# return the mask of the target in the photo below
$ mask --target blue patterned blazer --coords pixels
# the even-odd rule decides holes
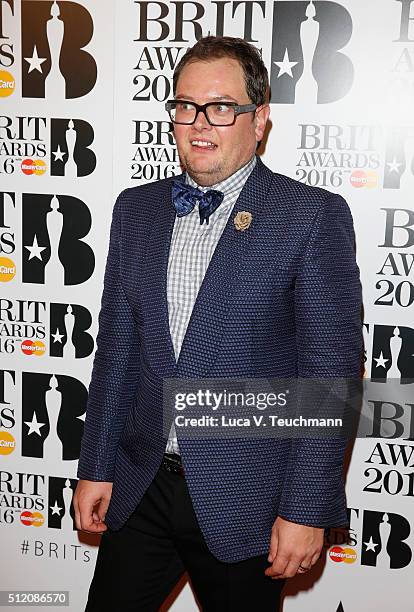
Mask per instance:
[[[343,197],[272,172],[259,160],[244,186],[216,248],[196,300],[177,363],[169,330],[166,288],[168,256],[175,215],[171,199],[171,178],[124,190],[115,202],[99,321],[99,327],[78,470],[78,478],[114,482],[105,524],[117,531],[131,515],[160,467],[167,440],[162,414],[162,378],[265,377],[359,377],[362,347],[361,288],[355,256],[352,216]],[[193,439],[179,440],[187,483],[199,524],[211,552],[223,562],[234,562],[268,552],[272,525],[278,515],[297,523],[321,527],[348,526],[343,469],[346,440],[340,439]],[[236,231],[233,220],[238,211],[250,211],[253,219],[248,231]]]

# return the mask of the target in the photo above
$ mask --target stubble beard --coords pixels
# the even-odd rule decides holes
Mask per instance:
[[[194,167],[189,160],[184,158],[182,161],[187,173],[196,183],[202,186],[209,186],[221,182],[226,176],[226,171],[225,164],[219,161],[213,162],[211,166],[201,171]]]

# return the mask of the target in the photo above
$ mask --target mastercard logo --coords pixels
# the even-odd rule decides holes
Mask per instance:
[[[9,455],[15,450],[16,444],[15,438],[7,431],[0,431],[0,455]]]
[[[356,188],[373,188],[377,186],[378,182],[378,174],[372,171],[356,170],[351,174],[350,179],[351,185]]]
[[[12,74],[4,70],[0,70],[0,97],[7,97],[13,94],[15,90],[15,80]]]
[[[24,355],[31,355],[42,356],[45,354],[46,348],[45,344],[38,340],[34,341],[30,340],[24,340],[21,344],[21,349]]]
[[[7,282],[13,279],[16,274],[16,267],[14,261],[7,257],[0,257],[0,282]]]
[[[21,169],[24,174],[29,175],[41,175],[45,174],[47,168],[46,163],[42,160],[38,160],[26,159],[21,162]]]
[[[44,523],[44,517],[41,513],[37,512],[23,511],[20,515],[20,520],[23,525],[28,526],[41,527]]]
[[[354,563],[357,559],[357,555],[356,551],[352,548],[337,546],[333,546],[329,551],[329,556],[331,560],[337,563],[341,562],[350,564]]]

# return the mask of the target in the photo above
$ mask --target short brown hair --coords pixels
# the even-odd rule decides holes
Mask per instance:
[[[269,85],[268,72],[258,49],[241,38],[237,38],[225,36],[208,36],[201,39],[191,48],[184,54],[175,69],[173,77],[173,91],[175,96],[178,79],[184,67],[189,64],[198,61],[209,61],[226,57],[237,60],[240,64],[243,70],[245,82],[246,90],[251,102],[259,106],[266,103],[268,94]]]

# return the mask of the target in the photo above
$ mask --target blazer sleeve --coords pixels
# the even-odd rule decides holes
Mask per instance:
[[[295,289],[295,314],[297,341],[299,387],[302,379],[339,379],[352,387],[361,377],[361,365],[363,341],[361,317],[362,294],[359,271],[355,256],[355,238],[352,217],[347,204],[340,195],[329,194],[315,217],[297,275]],[[347,514],[343,467],[346,447],[349,440],[345,437],[293,438],[279,509],[280,516],[294,522],[319,527],[348,527],[349,523]],[[303,396],[306,403],[306,386],[310,381],[304,381],[305,392]]]
[[[112,482],[114,477],[115,460],[120,437],[136,390],[139,366],[139,340],[136,322],[122,285],[121,239],[122,235],[122,203],[126,189],[118,197],[113,209],[109,246],[104,277],[104,285],[98,323],[97,346],[94,358],[88,397],[85,424],[78,466],[77,476],[82,479]]]

